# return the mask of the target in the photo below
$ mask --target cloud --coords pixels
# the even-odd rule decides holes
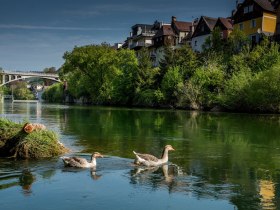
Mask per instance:
[[[54,30],[71,31],[111,31],[120,30],[124,30],[124,28],[105,28],[98,27],[94,28],[78,27],[74,27],[56,26],[46,26],[30,25],[26,25],[8,24],[0,24],[0,29],[15,29],[32,30]]]

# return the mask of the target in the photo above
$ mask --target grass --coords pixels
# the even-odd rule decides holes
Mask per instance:
[[[58,136],[52,131],[47,130],[43,130],[35,131],[29,134],[24,132],[23,127],[26,122],[22,123],[16,123],[4,118],[0,118],[0,156],[5,157],[28,158],[41,158],[57,156],[65,153],[69,150],[63,146],[58,140]]]

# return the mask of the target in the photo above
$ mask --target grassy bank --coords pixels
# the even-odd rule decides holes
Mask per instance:
[[[23,129],[24,123],[16,123],[6,119],[0,117],[0,156],[3,157],[29,158],[40,158],[57,156],[63,154],[69,150],[63,146],[58,140],[58,136],[54,132],[47,130],[38,130],[31,132],[33,133],[27,134]]]

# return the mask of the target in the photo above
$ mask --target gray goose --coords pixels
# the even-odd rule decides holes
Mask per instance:
[[[166,145],[163,151],[161,158],[159,159],[152,155],[148,154],[144,154],[136,153],[134,150],[133,152],[136,156],[134,163],[137,165],[142,165],[150,167],[158,166],[168,162],[168,151],[174,151],[175,149],[170,145]]]
[[[63,161],[65,166],[69,167],[86,168],[90,168],[95,167],[97,163],[96,162],[96,158],[101,158],[104,156],[97,152],[96,152],[91,155],[91,160],[89,163],[85,158],[77,157],[61,157],[61,158]]]

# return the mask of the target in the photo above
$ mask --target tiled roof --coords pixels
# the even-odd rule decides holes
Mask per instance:
[[[263,8],[264,10],[274,12],[274,8],[272,4],[269,0],[254,0],[257,4]]]
[[[186,31],[191,31],[191,29],[192,23],[190,22],[176,21],[174,21],[174,24],[176,28],[180,31],[184,31],[188,32]]]
[[[277,9],[280,3],[280,0],[269,0],[274,7],[276,9]]]
[[[212,31],[217,21],[217,18],[213,18],[204,16],[201,17],[203,18],[210,29]]]
[[[162,25],[161,29],[159,30],[158,31],[155,36],[155,37],[166,36],[175,36],[175,34],[171,26],[172,25]]]
[[[233,30],[233,25],[231,19],[219,17],[220,22],[229,30]]]

